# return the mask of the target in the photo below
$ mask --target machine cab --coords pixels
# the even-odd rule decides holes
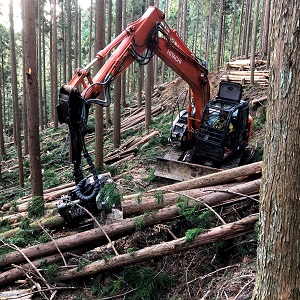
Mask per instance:
[[[212,165],[216,167],[220,167],[223,161],[229,159],[234,155],[235,157],[238,152],[242,153],[245,148],[248,144],[248,138],[250,133],[249,114],[249,107],[247,102],[241,100],[242,94],[242,87],[240,84],[228,82],[221,82],[217,98],[208,102],[203,111],[201,122],[196,138],[196,145],[193,152],[193,160],[205,164]]]

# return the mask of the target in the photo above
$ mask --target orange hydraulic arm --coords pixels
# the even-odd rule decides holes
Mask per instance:
[[[75,74],[71,81],[64,88],[68,90],[73,87],[77,87],[81,92],[81,96],[85,100],[97,97],[109,83],[119,76],[132,62],[136,60],[140,63],[146,64],[155,53],[159,57],[170,67],[188,83],[192,91],[195,109],[195,119],[200,120],[203,108],[209,99],[210,94],[207,76],[207,71],[179,37],[176,31],[170,28],[164,21],[164,13],[155,7],[149,7],[143,16],[136,21],[130,24],[114,41],[98,52],[96,58],[88,65],[83,69],[76,69]],[[92,78],[90,73],[90,69],[97,60],[102,60],[116,45],[119,45],[114,52],[94,77]],[[107,99],[98,104],[105,106],[110,105],[110,100]],[[196,121],[196,127],[200,123]],[[149,52],[144,54],[145,49]]]
[[[192,108],[191,103],[187,109],[189,115],[187,123],[188,135],[188,141],[191,137],[191,132],[198,129],[203,108],[209,99],[210,94],[207,76],[207,71],[179,37],[176,31],[170,28],[164,21],[164,13],[155,7],[151,6],[141,18],[127,26],[127,28],[113,41],[103,49],[98,52],[95,59],[91,62],[83,69],[76,69],[74,76],[68,84],[62,86],[59,97],[59,104],[57,108],[59,122],[69,124],[72,153],[72,161],[74,165],[74,175],[76,184],[81,188],[83,176],[80,166],[81,162],[81,154],[82,150],[92,169],[95,169],[86,150],[81,132],[83,131],[87,121],[88,109],[91,103],[98,104],[104,106],[110,105],[109,89],[110,85],[132,62],[136,61],[141,64],[146,64],[156,54],[170,67],[188,83],[192,91],[193,103],[195,115],[192,115]],[[96,74],[92,78],[90,70],[94,63],[105,58],[114,48],[115,50]],[[104,100],[96,99],[99,95],[104,96]],[[95,181],[97,177],[96,172],[93,172]],[[97,191],[94,191],[92,196],[87,198],[92,198]],[[81,194],[80,198],[85,198]]]

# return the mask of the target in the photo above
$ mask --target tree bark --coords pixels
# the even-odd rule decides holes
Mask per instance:
[[[257,36],[257,26],[258,22],[259,6],[260,0],[255,0],[254,19],[252,29],[252,33],[251,50],[250,71],[251,69],[250,85],[253,86],[254,84],[254,80],[255,62],[256,42]]]
[[[9,5],[10,32],[10,51],[11,57],[12,79],[12,94],[13,100],[14,122],[14,134],[18,156],[19,176],[19,183],[20,187],[24,187],[24,174],[23,163],[22,148],[21,135],[20,116],[20,112],[18,96],[17,72],[17,67],[15,47],[14,21],[13,18],[13,2],[14,1],[10,0]]]
[[[219,70],[220,64],[222,40],[223,32],[223,15],[224,1],[222,0],[220,0],[220,5],[219,18],[218,35],[217,49],[216,56],[216,69]]]
[[[166,190],[179,191],[188,190],[196,188],[204,187],[222,184],[234,181],[245,176],[249,176],[261,173],[262,162],[257,162],[252,164],[246,165],[231,169],[222,171],[197,178],[165,186],[157,189],[151,190],[151,192],[155,192],[157,190]],[[137,196],[140,194],[136,194]]]
[[[103,154],[104,136],[104,128],[103,111],[103,107],[96,105],[95,112],[95,166],[99,169],[103,167],[103,160],[104,152]],[[105,33],[103,29],[105,26],[105,0],[98,0],[95,4],[95,11],[99,12],[95,16],[95,37],[94,58],[99,50],[104,48],[105,44]],[[103,61],[99,61],[94,64],[96,70],[99,70],[103,65]],[[101,93],[99,98],[103,97],[103,93]]]
[[[18,267],[8,270],[4,272],[0,273],[0,286],[5,285],[11,282],[13,282],[23,277],[26,271],[28,272],[28,271],[32,270],[32,266],[28,263]],[[55,254],[35,261],[30,262],[34,265],[34,266],[39,267],[40,264],[45,262],[48,264],[53,264],[57,262],[62,261],[62,256],[59,254]],[[75,250],[71,252],[73,253],[66,252],[68,253],[62,253],[64,258],[66,259],[70,257],[71,257],[72,254],[79,254],[83,251],[77,250]]]
[[[300,2],[296,0],[290,1],[288,9],[284,0],[275,0],[271,12],[273,17],[271,29],[270,83],[266,119],[266,131],[264,145],[263,170],[261,193],[260,220],[260,229],[257,256],[257,272],[253,299],[260,300],[268,300],[275,299],[279,300],[288,299],[295,300],[300,298],[300,254],[300,220],[299,216],[300,206],[300,149],[298,144],[300,128],[299,116],[300,104],[299,98],[300,92],[299,78],[300,62],[299,54],[300,50],[299,18],[300,12]]]
[[[156,194],[151,193],[148,196],[146,192],[141,198],[138,202],[136,196],[132,197],[128,196],[126,198],[122,203],[122,209],[124,218],[131,216],[141,214],[147,211],[153,211],[170,205],[174,205],[179,197],[188,197],[196,198],[211,206],[223,204],[223,201],[240,197],[240,194],[247,195],[259,192],[260,179],[259,179],[245,183],[225,185],[223,186],[205,187],[196,189],[188,190],[181,192],[172,192],[172,190],[167,190],[163,195],[163,200],[158,202]]]
[[[115,85],[114,94],[114,147],[117,148],[119,147],[121,138],[120,134],[121,112],[120,113],[121,105],[121,79],[120,77],[115,80],[114,87]],[[122,0],[117,0],[116,3],[116,36],[120,34],[122,30]]]
[[[24,16],[23,24],[24,30],[24,48],[23,52],[25,61],[26,81],[26,87],[28,94],[28,129],[29,147],[30,165],[31,185],[33,197],[43,197],[43,190],[41,166],[39,133],[38,110],[38,101],[37,78],[36,53],[35,17],[35,0],[28,0],[23,2]]]
[[[53,5],[53,9],[52,22],[53,26],[52,31],[53,29],[52,38],[53,40],[52,45],[53,45],[51,69],[52,74],[51,77],[52,85],[51,83],[52,95],[52,102],[51,100],[52,106],[52,112],[53,124],[54,128],[58,128],[58,118],[56,109],[57,103],[58,79],[57,81],[57,46],[56,48],[57,42],[57,29],[56,8],[56,0],[52,0]]]
[[[55,281],[62,281],[80,278],[108,270],[127,265],[137,263],[158,257],[178,253],[207,244],[235,238],[253,232],[254,227],[258,219],[258,215],[252,215],[241,220],[211,229],[206,232],[197,236],[193,241],[187,241],[185,237],[175,240],[148,247],[134,252],[116,256],[109,259],[102,260],[93,262],[80,271],[79,272],[77,267],[66,271],[61,272],[55,277]]]

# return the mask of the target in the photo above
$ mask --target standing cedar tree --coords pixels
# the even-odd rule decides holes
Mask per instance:
[[[273,18],[271,26],[270,88],[268,102],[263,171],[261,190],[260,221],[260,229],[258,250],[256,283],[252,299],[261,300],[300,300],[300,163],[300,149],[299,144],[300,122],[300,86],[299,82],[300,74],[300,0],[287,1],[281,0],[274,0],[271,14]]]
[[[35,20],[35,0],[22,0],[23,14],[23,43],[24,47],[23,52],[23,56],[25,68],[25,88],[27,99],[28,134],[28,141],[30,161],[30,170],[32,194],[33,197],[43,197],[43,191],[41,167],[40,153],[39,130],[39,119],[37,116],[39,115],[38,106],[39,108],[38,97],[37,72],[36,57],[36,43]]]

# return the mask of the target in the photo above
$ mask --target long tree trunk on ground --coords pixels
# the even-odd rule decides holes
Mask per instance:
[[[35,0],[23,0],[24,20],[23,18],[24,36],[24,47],[23,52],[25,61],[26,81],[26,87],[28,98],[28,130],[30,165],[31,185],[33,197],[40,196],[42,198],[43,194],[42,175],[41,168],[40,149],[38,115],[38,105],[37,98],[38,100],[37,77],[36,54],[35,16]]]
[[[14,1],[10,0],[9,10],[10,28],[10,43],[11,57],[12,79],[12,94],[13,98],[14,120],[14,131],[18,155],[19,175],[19,185],[24,188],[24,173],[23,164],[22,149],[21,136],[20,115],[20,111],[18,98],[17,75],[17,67],[15,47],[14,23],[13,16],[13,2]]]
[[[260,220],[260,229],[257,254],[257,273],[253,299],[260,300],[283,300],[288,299],[293,300],[300,299],[300,254],[300,220],[299,216],[300,206],[300,157],[299,138],[300,126],[299,117],[300,103],[299,99],[300,91],[299,79],[300,61],[300,41],[299,26],[300,2],[296,0],[288,2],[291,9],[287,9],[286,2],[282,0],[274,0],[271,12],[273,19],[271,29],[271,47],[270,82],[266,121],[266,132],[264,145],[263,172],[261,191]]]

